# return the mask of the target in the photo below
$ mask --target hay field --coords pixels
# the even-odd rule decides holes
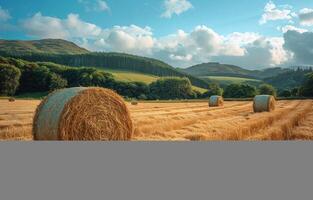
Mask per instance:
[[[169,141],[177,140],[181,141],[216,140],[313,140],[313,100],[295,100],[293,101],[278,101],[274,112],[270,113],[253,113],[252,102],[225,102],[224,107],[208,108],[208,102],[190,103],[140,103],[136,106],[127,103],[131,112],[131,116],[134,123],[135,128],[133,140],[138,141],[146,140]],[[32,129],[32,118],[39,101],[35,100],[19,100],[11,103],[6,100],[0,100],[0,140],[32,140],[31,127]]]

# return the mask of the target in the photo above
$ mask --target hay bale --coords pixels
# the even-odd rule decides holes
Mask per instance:
[[[10,102],[15,102],[15,98],[11,97],[7,100]]]
[[[257,95],[256,97],[255,95],[253,106],[254,112],[270,112],[274,110],[275,110],[275,105],[276,101],[274,97],[270,95]]]
[[[33,128],[33,132],[35,140],[98,140],[105,141],[130,140],[133,132],[133,127],[129,111],[122,98],[117,94],[109,89],[99,88],[93,88],[75,87],[56,91],[52,93],[45,98],[38,107],[34,119]]]
[[[132,102],[131,100],[131,105],[138,105],[138,102],[134,100]]]
[[[209,100],[209,106],[212,107],[216,107],[223,106],[224,104],[224,102],[223,97],[219,96],[211,96]]]

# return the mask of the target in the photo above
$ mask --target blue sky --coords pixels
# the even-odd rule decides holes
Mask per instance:
[[[130,53],[158,58],[178,67],[185,67],[196,63],[214,61],[233,63],[249,68],[271,67],[292,64],[313,64],[299,59],[299,52],[295,52],[295,46],[285,47],[287,30],[292,30],[300,34],[299,38],[313,30],[313,0],[240,0],[236,1],[226,0],[213,1],[203,0],[70,0],[63,1],[46,0],[0,0],[0,39],[26,39],[59,38],[69,40],[93,51],[114,51]],[[293,42],[287,40],[288,44]]]

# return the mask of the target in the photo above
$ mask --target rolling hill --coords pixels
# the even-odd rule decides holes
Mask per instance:
[[[161,77],[145,74],[133,72],[117,70],[103,70],[106,72],[110,73],[118,80],[128,82],[137,82],[135,81],[143,82],[147,84],[149,84],[155,81]],[[202,93],[206,92],[208,90],[199,87],[193,86],[193,89]]]
[[[218,77],[234,77],[245,78],[256,79],[260,80],[266,78],[276,76],[283,73],[290,71],[291,69],[276,67],[278,68],[269,68],[261,70],[250,70],[246,69],[233,65],[214,63],[210,62],[212,63],[205,63],[193,66],[190,67],[182,70],[184,72],[190,74],[194,76],[201,77],[205,76],[207,77],[211,76]]]
[[[218,63],[204,63],[202,64],[197,65],[181,70],[183,71],[194,76],[221,76],[240,77],[247,77],[247,78],[251,76],[251,71],[249,70],[244,69],[237,66],[231,65],[222,64]]]
[[[144,74],[162,77],[170,76],[181,77],[185,77],[189,78],[193,85],[202,88],[208,88],[210,81],[202,79],[178,70],[171,66],[159,60],[150,58],[144,57],[121,53],[88,52],[87,50],[79,47],[73,43],[63,40],[47,39],[49,40],[27,41],[15,41],[1,40],[0,45],[0,55],[6,57],[12,57],[34,62],[51,62],[68,66],[83,67],[96,67],[100,69],[113,70],[119,70]]]
[[[201,77],[203,78],[207,78],[213,81],[218,83],[221,87],[225,88],[227,85],[234,84],[247,84],[252,85],[257,87],[263,83],[263,81],[255,79],[249,78],[230,77],[220,76],[208,76],[206,77]]]
[[[24,41],[18,40],[0,40],[0,51],[15,55],[16,54],[42,53],[49,54],[79,54],[88,53],[89,51],[85,49],[80,47],[73,43],[65,40],[57,39],[45,39],[43,40]]]

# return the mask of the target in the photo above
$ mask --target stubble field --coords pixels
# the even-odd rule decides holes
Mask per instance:
[[[207,102],[179,103],[140,103],[136,107],[127,103],[131,113],[132,118],[135,128],[133,137],[133,141],[176,141],[231,140],[313,140],[313,100],[291,100],[289,101],[278,101],[276,105],[276,111],[269,113],[253,113],[252,106],[252,102],[241,102],[237,101],[229,102],[225,102],[224,107],[209,108]],[[36,108],[40,101],[34,100],[18,100],[14,102],[9,102],[6,100],[0,100],[0,140],[32,140],[32,119]]]

